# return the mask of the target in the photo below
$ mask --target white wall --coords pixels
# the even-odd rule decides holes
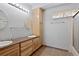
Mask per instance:
[[[5,30],[0,31],[0,40],[2,40],[11,39],[12,37],[11,38],[11,33],[9,27],[24,27],[24,20],[25,22],[28,18],[27,14],[24,12],[6,3],[0,3],[0,10],[4,11],[6,15],[8,20],[8,24],[7,28],[3,29]],[[31,6],[28,6],[28,9],[31,10]],[[26,32],[27,34],[27,29]],[[24,31],[24,33],[25,33],[25,32]]]
[[[71,47],[72,31],[72,22],[73,18],[71,17],[63,18],[59,18],[61,19],[56,20],[56,22],[55,21],[55,20],[52,19],[52,15],[54,14],[53,11],[53,9],[47,9],[44,13],[44,22],[43,20],[44,24],[44,43],[42,44],[47,45],[52,47],[56,47],[57,48],[69,50]],[[59,23],[55,23],[57,22],[60,22]],[[63,22],[65,23],[62,23]]]

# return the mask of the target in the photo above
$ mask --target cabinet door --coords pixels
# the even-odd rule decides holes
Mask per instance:
[[[0,56],[19,56],[19,44],[17,44],[4,48],[0,49]]]
[[[38,41],[38,47],[42,46],[42,40],[39,36]]]
[[[33,16],[32,23],[33,25],[32,26],[33,34],[39,36],[40,36],[40,26],[41,28],[40,24],[42,19],[41,15],[42,16],[40,13],[41,13],[40,10],[40,8],[37,8],[33,10]]]
[[[32,50],[32,40],[27,40],[29,41],[22,42],[21,45],[21,56],[27,56],[31,55],[33,51]]]
[[[41,45],[39,40],[41,40],[39,38],[35,38],[34,40],[33,38],[33,52],[38,49]]]
[[[39,43],[38,41],[40,47],[41,44],[42,46],[43,33],[43,18],[42,20],[43,16],[43,10],[41,8],[37,8],[33,10],[33,14],[32,25],[32,31],[34,32],[31,32],[35,35],[40,36],[40,39],[38,39]]]

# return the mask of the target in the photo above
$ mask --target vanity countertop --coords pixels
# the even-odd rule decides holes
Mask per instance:
[[[33,39],[38,37],[40,36],[30,37],[25,36],[27,37],[22,37],[14,39],[12,39],[12,43],[4,47],[1,47],[0,49],[5,48],[12,45],[20,43],[28,40]]]

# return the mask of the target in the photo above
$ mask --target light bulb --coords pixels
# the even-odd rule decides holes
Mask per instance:
[[[22,9],[27,12],[28,14],[29,12],[29,10],[24,8]]]
[[[20,5],[19,8],[23,9],[22,5],[21,7]]]
[[[14,4],[18,7],[21,5],[18,4]]]

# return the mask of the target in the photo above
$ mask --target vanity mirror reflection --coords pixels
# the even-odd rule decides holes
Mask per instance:
[[[1,10],[0,11],[0,30],[4,29],[7,25],[8,24],[8,20],[5,13]]]
[[[7,26],[8,22],[8,20],[5,13],[1,10],[0,11],[0,30],[2,30]]]

